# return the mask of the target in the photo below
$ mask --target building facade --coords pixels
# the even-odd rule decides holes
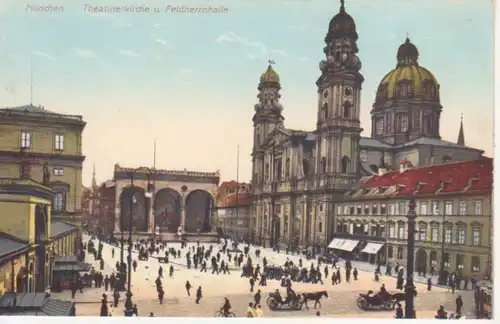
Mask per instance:
[[[465,275],[475,275],[481,278],[491,270],[491,244],[490,239],[492,223],[492,175],[493,167],[491,159],[484,158],[479,160],[413,169],[403,165],[399,171],[383,172],[366,180],[357,188],[350,191],[336,205],[335,222],[330,229],[333,239],[329,247],[359,260],[385,264],[386,260],[395,263],[405,264],[407,257],[407,211],[409,200],[415,197],[417,218],[415,242],[416,246],[415,266],[417,271],[439,273],[442,261],[447,272],[459,270]]]
[[[206,233],[215,231],[216,208],[215,199],[220,178],[219,172],[201,172],[182,170],[153,170],[143,167],[135,168],[124,168],[117,164],[114,171],[115,191],[115,233],[121,232],[121,228],[128,231],[131,217],[133,230],[135,233],[152,234],[158,231],[166,237],[177,232],[179,228],[188,233]]]
[[[46,177],[50,178],[49,188],[54,192],[52,207],[53,217],[65,220],[75,221],[81,214],[82,164],[85,158],[82,151],[82,133],[86,124],[81,116],[65,115],[49,111],[40,106],[26,105],[28,106],[6,108],[0,109],[0,135],[2,139],[0,143],[0,177],[20,178],[20,165],[28,160],[31,165],[31,175],[34,180],[40,182]]]
[[[258,103],[254,106],[252,166],[252,217],[256,218],[256,235],[261,242],[273,245],[278,243],[308,246],[325,247],[329,241],[327,230],[335,212],[335,203],[342,200],[345,192],[356,187],[363,176],[375,176],[380,169],[398,170],[400,161],[407,161],[415,167],[479,159],[483,151],[465,146],[463,122],[460,126],[457,143],[442,140],[440,136],[440,115],[442,108],[440,103],[439,84],[431,72],[418,64],[418,49],[408,39],[398,48],[396,67],[383,78],[377,91],[377,97],[372,110],[372,137],[361,137],[362,127],[360,123],[360,95],[363,81],[357,43],[358,37],[354,20],[346,11],[343,0],[339,12],[331,19],[325,39],[325,59],[320,62],[320,76],[317,81],[316,128],[310,131],[295,130],[284,125],[284,108],[280,102],[280,77],[271,64],[261,76],[258,88]]]
[[[218,193],[218,200],[217,213],[221,219],[224,235],[239,240],[244,240],[250,242],[254,242],[255,238],[255,218],[251,218],[251,185],[244,183],[238,183],[234,180],[229,182],[224,182],[220,185]]]
[[[115,182],[112,180],[108,180],[101,184],[99,191],[100,205],[99,227],[105,232],[101,233],[105,236],[109,236],[113,233],[115,225],[115,210],[116,206],[115,202],[116,190]]]

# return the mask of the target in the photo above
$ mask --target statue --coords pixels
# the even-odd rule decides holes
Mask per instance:
[[[48,164],[46,161],[43,166],[43,180],[42,182],[45,186],[49,185],[50,181],[50,173],[49,169]]]

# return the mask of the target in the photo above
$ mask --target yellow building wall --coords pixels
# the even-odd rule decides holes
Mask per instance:
[[[20,121],[20,124],[0,125],[0,150],[7,151],[19,152],[21,141],[21,132],[28,132],[32,134],[32,146],[29,151],[48,154],[81,155],[82,151],[81,138],[82,132],[76,128],[55,124],[51,125],[37,124],[32,124]],[[64,149],[60,154],[55,148],[55,135],[64,135]]]
[[[65,236],[57,238],[58,239],[53,239],[52,244],[52,249],[54,253],[58,256],[71,256],[76,255],[75,246],[74,242],[75,242],[77,236],[77,232],[76,231],[70,233]]]
[[[16,283],[16,278],[22,267],[28,268],[26,264],[26,258],[24,253],[15,257],[11,259],[0,265],[0,296],[5,293],[11,291],[16,291],[17,289]]]
[[[32,242],[34,234],[34,223],[32,224],[30,215],[32,206],[29,202],[29,196],[9,195],[4,195],[0,194],[0,209],[2,213],[2,216],[0,220],[0,231],[4,232],[25,241]]]
[[[27,132],[31,133],[31,148],[26,151],[28,152],[61,155],[74,155],[72,156],[82,155],[82,132],[76,127],[70,127],[56,124],[47,126],[27,123],[20,121],[19,124],[0,124],[0,151],[19,152],[21,143],[21,132]],[[81,211],[82,181],[82,165],[76,167],[54,164],[51,160],[37,159],[41,163],[32,165],[32,179],[39,182],[43,181],[43,163],[48,162],[51,177],[51,181],[61,181],[70,185],[70,192],[68,192],[66,203],[66,210],[69,212]],[[0,164],[0,177],[20,178],[19,165],[15,163],[8,163],[4,162]],[[55,135],[64,135],[64,151],[55,151]],[[53,169],[55,167],[64,169],[64,176],[53,176]]]

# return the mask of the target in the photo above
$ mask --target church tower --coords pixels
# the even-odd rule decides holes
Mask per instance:
[[[279,92],[281,88],[279,76],[273,68],[274,61],[270,61],[267,70],[261,75],[258,87],[258,103],[254,106],[255,112],[253,119],[253,141],[252,162],[253,160],[252,184],[263,183],[264,167],[264,153],[262,149],[262,145],[272,131],[277,127],[283,127],[284,118],[282,115],[283,108],[279,101],[281,96]]]
[[[348,184],[354,182],[358,178],[359,144],[360,134],[363,130],[360,126],[360,100],[361,86],[364,79],[360,72],[361,66],[360,58],[355,54],[359,52],[357,45],[358,36],[353,18],[346,12],[344,0],[341,0],[340,12],[331,19],[325,41],[324,53],[327,59],[320,62],[321,75],[316,83],[318,88],[318,103],[316,157],[316,173],[327,175],[342,174],[341,178],[346,179]],[[346,183],[343,179],[341,182]]]

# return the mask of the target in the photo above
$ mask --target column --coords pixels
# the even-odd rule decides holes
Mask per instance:
[[[180,225],[182,228],[183,231],[185,227],[185,220],[186,216],[185,212],[185,208],[184,201],[181,206],[181,218]]]
[[[116,233],[121,231],[120,224],[120,218],[121,220],[120,214],[121,212],[119,207],[116,207],[115,210],[115,217],[114,228],[114,232]]]
[[[153,200],[152,197],[149,201],[148,212],[148,226],[147,230],[150,234],[154,233],[155,229],[154,211],[153,208]]]

